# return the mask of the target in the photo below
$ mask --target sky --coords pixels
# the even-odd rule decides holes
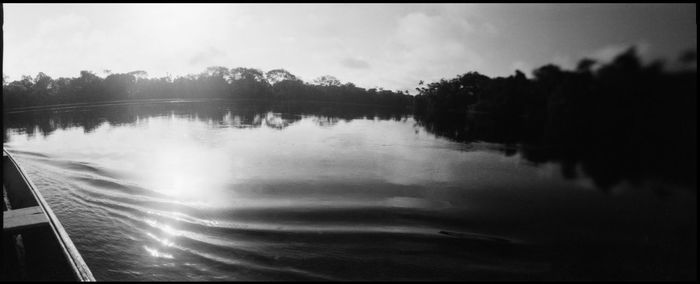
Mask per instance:
[[[333,75],[343,83],[350,82],[364,88],[381,87],[392,90],[414,90],[420,80],[430,82],[474,71],[490,76],[508,76],[518,69],[529,75],[534,68],[553,63],[565,68],[573,68],[579,60],[585,57],[605,62],[631,46],[635,46],[645,60],[663,59],[669,65],[684,51],[697,49],[696,6],[689,4],[312,4],[3,4],[3,73],[13,80],[43,72],[52,77],[78,77],[81,70],[93,71],[100,76],[106,76],[105,69],[117,74],[144,69],[150,77],[177,76],[202,73],[207,66],[250,67],[267,71],[282,67],[308,82],[322,75]]]

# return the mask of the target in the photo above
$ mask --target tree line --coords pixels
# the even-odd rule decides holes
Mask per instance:
[[[600,63],[590,59],[582,59],[574,70],[565,70],[551,63],[533,70],[533,79],[528,79],[520,70],[508,77],[490,78],[476,72],[467,73],[448,80],[419,85],[415,102],[414,115],[417,121],[432,133],[461,142],[484,141],[517,145],[520,153],[527,159],[536,162],[560,161],[564,176],[574,177],[579,166],[601,187],[607,188],[618,183],[622,178],[640,181],[650,177],[660,178],[674,183],[696,186],[697,150],[697,95],[696,70],[697,60],[694,52],[686,52],[678,58],[687,67],[669,72],[660,61],[644,64],[633,47],[618,55],[610,62]]]
[[[81,71],[79,77],[54,79],[40,71],[35,77],[24,76],[19,80],[8,82],[3,74],[3,107],[7,109],[12,108],[48,105],[144,99],[243,99],[273,102],[292,101],[313,101],[379,105],[395,107],[407,107],[411,105],[413,97],[404,92],[385,90],[381,88],[360,88],[351,83],[342,84],[338,79],[330,75],[322,76],[309,83],[303,81],[293,74],[283,69],[277,69],[264,72],[258,69],[240,67],[231,69],[219,66],[212,66],[199,74],[176,77],[148,78],[146,71],[136,71],[125,73],[110,74],[103,78],[90,71]]]

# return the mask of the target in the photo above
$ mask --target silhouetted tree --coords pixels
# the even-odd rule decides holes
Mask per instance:
[[[338,79],[333,76],[329,75],[324,75],[314,79],[314,84],[324,86],[339,86],[342,84],[341,83]]]
[[[286,70],[282,69],[275,69],[269,71],[265,73],[265,77],[270,84],[274,85],[277,83],[284,81],[301,81],[294,75]]]

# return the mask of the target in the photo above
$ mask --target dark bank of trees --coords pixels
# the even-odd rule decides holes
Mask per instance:
[[[79,77],[54,79],[41,72],[34,77],[24,76],[19,80],[7,83],[3,77],[3,105],[5,109],[13,108],[60,104],[66,104],[143,99],[207,99],[211,98],[256,100],[266,102],[303,101],[314,101],[338,103],[367,104],[401,108],[411,107],[413,97],[404,93],[374,88],[366,89],[358,87],[351,83],[343,84],[333,76],[323,76],[310,83],[303,82],[298,77],[283,69],[277,69],[266,72],[257,69],[240,67],[231,69],[224,67],[217,66],[208,68],[200,74],[177,77],[147,78],[146,72],[140,71],[118,74],[110,74],[103,78],[89,71],[81,71]]]
[[[588,59],[581,60],[575,70],[564,70],[554,65],[547,65],[533,70],[534,78],[529,79],[520,71],[506,78],[492,78],[473,72],[450,79],[419,86],[415,102],[415,116],[418,122],[432,132],[461,142],[484,141],[517,145],[524,157],[536,163],[554,161],[561,163],[563,175],[573,178],[580,168],[602,188],[608,188],[624,179],[635,183],[654,178],[696,187],[697,149],[696,127],[697,122],[696,70],[691,68],[673,72],[665,71],[661,63],[642,64],[633,47],[607,63],[600,64]],[[695,56],[683,55],[687,64],[696,64]]]

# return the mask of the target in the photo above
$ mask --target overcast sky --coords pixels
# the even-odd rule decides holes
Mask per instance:
[[[169,4],[3,4],[4,16],[3,72],[13,81],[23,75],[35,75],[41,71],[53,77],[78,77],[80,70],[90,70],[103,77],[105,68],[119,73],[137,70],[147,71],[150,76],[181,75],[200,73],[208,66],[251,67],[266,70],[284,68],[306,81],[328,74],[363,87],[382,87],[393,90],[414,89],[419,80],[432,81],[474,71],[491,76],[508,76],[517,68],[529,75],[533,68],[549,63],[571,68],[584,56],[605,61],[633,44],[647,58],[676,59],[681,51],[697,48],[696,4],[543,4],[539,5],[463,4],[358,4],[354,5],[332,4],[281,5],[277,4],[205,4],[199,5]]]

